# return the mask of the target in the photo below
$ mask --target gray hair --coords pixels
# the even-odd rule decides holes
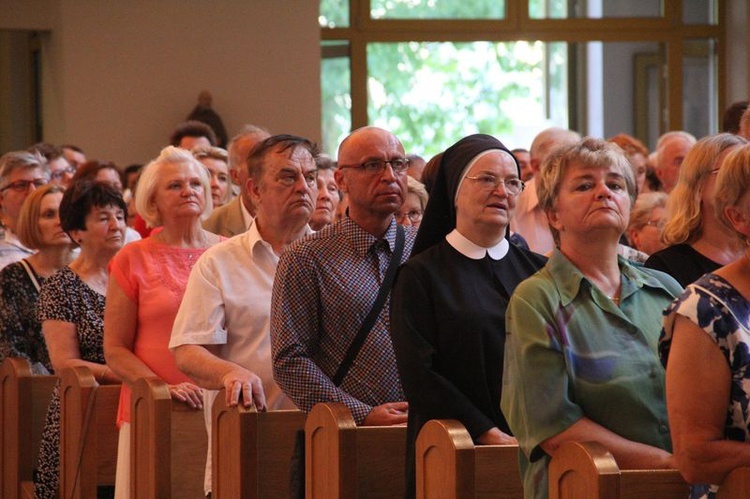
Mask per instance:
[[[238,133],[230,140],[228,147],[228,165],[230,170],[240,170],[246,167],[246,161],[251,151],[247,151],[247,155],[243,158],[238,151],[238,142],[248,137],[258,137],[258,143],[269,136],[270,136],[270,132],[266,129],[262,127],[250,124],[249,124],[242,127]]]
[[[49,173],[46,161],[42,155],[36,152],[18,151],[13,151],[5,154],[0,157],[0,185],[3,185],[9,175],[13,172],[19,169],[23,169],[42,168],[45,177],[49,180]]]

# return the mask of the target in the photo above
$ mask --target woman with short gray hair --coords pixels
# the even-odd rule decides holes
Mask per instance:
[[[621,469],[673,467],[664,393],[664,372],[656,351],[662,311],[682,289],[674,279],[660,272],[636,267],[618,254],[618,242],[625,231],[636,192],[636,181],[631,165],[618,146],[598,139],[588,138],[555,151],[536,178],[540,205],[546,213],[553,233],[559,243],[544,268],[518,285],[508,305],[501,407],[522,452],[520,459],[526,498],[547,498],[547,466],[560,445],[569,441],[595,441],[606,447],[615,457]]]

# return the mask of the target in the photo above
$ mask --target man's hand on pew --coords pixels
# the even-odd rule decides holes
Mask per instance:
[[[406,424],[408,413],[408,402],[392,402],[373,407],[366,417],[363,423],[364,426],[388,426]]]
[[[254,405],[257,411],[262,412],[266,410],[266,401],[261,379],[257,375],[246,369],[237,366],[222,377],[222,383],[226,391],[226,402],[228,406],[237,406],[240,402],[240,396],[244,407],[250,407]]]

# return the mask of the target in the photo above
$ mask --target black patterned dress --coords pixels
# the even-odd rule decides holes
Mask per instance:
[[[15,262],[0,270],[0,362],[7,357],[20,357],[29,360],[34,374],[48,374],[52,372],[52,368],[36,312],[39,293],[21,262]],[[41,285],[45,279],[35,274],[37,282]]]
[[[56,320],[74,324],[78,336],[81,360],[104,364],[103,345],[103,324],[105,297],[92,289],[69,267],[65,267],[49,278],[42,286],[38,304],[38,319],[41,324],[46,320]],[[36,494],[38,499],[56,499],[59,485],[59,442],[60,394],[58,385],[54,390],[48,411],[39,456],[35,479]]]

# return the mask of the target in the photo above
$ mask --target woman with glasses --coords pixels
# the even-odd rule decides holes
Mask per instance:
[[[423,184],[409,175],[407,179],[407,194],[403,204],[399,210],[395,213],[397,223],[409,226],[419,227],[423,217],[424,211],[428,201],[428,194]]]
[[[12,263],[0,271],[0,362],[6,357],[19,357],[28,359],[35,374],[49,374],[53,370],[42,334],[41,325],[36,316],[36,306],[41,286],[53,274],[70,263],[74,257],[73,244],[67,233],[62,229],[59,216],[59,208],[65,188],[55,185],[46,185],[34,191],[28,196],[21,209],[18,225],[18,236],[21,243],[37,252],[18,262]]]
[[[47,184],[50,175],[45,165],[45,161],[40,155],[22,151],[15,151],[4,154],[0,159],[0,270],[11,263],[16,262],[33,254],[33,250],[23,245],[16,235],[18,219],[23,202],[33,190]]]
[[[667,208],[669,218],[664,228],[662,238],[667,247],[651,255],[644,266],[668,273],[685,287],[705,274],[734,261],[742,255],[744,249],[727,227],[719,221],[714,209],[714,196],[716,176],[720,169],[724,158],[735,148],[748,142],[743,138],[734,134],[723,133],[701,139],[688,152],[680,169],[678,182],[669,197]]]
[[[558,246],[543,269],[519,285],[508,305],[501,408],[522,450],[519,459],[526,498],[547,498],[547,466],[560,445],[569,441],[596,441],[610,450],[621,469],[646,468],[674,468],[664,394],[664,373],[657,352],[662,312],[681,291],[679,284],[667,274],[633,265],[618,254],[618,243],[627,226],[636,190],[636,179],[631,165],[619,147],[599,139],[588,138],[556,150],[536,177],[540,207],[545,211]]]
[[[494,137],[477,134],[462,139],[443,153],[411,257],[400,269],[391,297],[391,334],[402,384],[408,401],[407,496],[415,496],[415,442],[420,429],[429,419],[444,418],[459,419],[477,444],[500,444],[515,443],[499,405],[502,383],[503,348],[505,341],[505,308],[516,286],[544,265],[545,258],[508,242],[507,235],[518,197],[523,188],[517,161],[504,145]]]
[[[662,192],[648,192],[639,195],[634,203],[630,218],[629,224],[626,234],[631,247],[649,256],[665,247],[661,239],[666,219],[666,213],[667,195]]]

